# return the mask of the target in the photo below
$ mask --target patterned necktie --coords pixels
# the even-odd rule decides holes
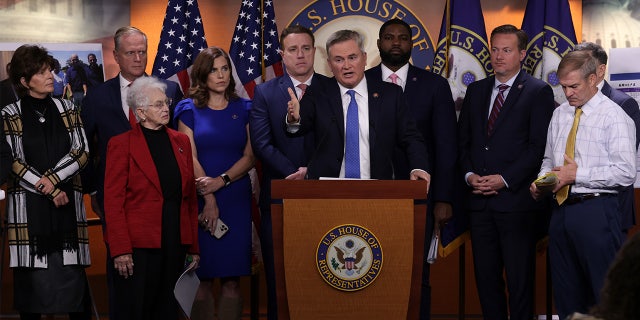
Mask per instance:
[[[581,107],[577,107],[575,111],[575,115],[572,127],[568,135],[565,149],[565,153],[569,158],[574,159],[575,151],[575,145],[577,133],[580,117],[582,113]],[[559,205],[560,205],[568,198],[570,185],[566,185],[557,191],[556,195],[556,199]],[[564,163],[566,166],[567,162],[565,159]]]
[[[358,107],[354,90],[348,90],[347,92],[350,96],[351,100],[348,106],[346,118],[345,157],[345,178],[360,178],[359,143],[359,132]]]
[[[494,101],[492,109],[488,120],[487,133],[490,137],[493,131],[494,125],[501,110],[505,99],[504,94],[505,90],[506,90],[510,87],[505,84],[501,84],[498,86],[499,92]]]
[[[308,86],[308,85],[304,83],[301,83],[296,86],[301,90],[301,94],[300,95],[299,100],[302,99],[302,98],[304,95]]]
[[[390,78],[392,83],[397,85],[398,83],[398,78],[399,78],[397,74],[393,73],[388,77]]]

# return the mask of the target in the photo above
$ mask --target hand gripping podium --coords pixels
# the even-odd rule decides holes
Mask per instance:
[[[278,320],[317,319],[418,319],[426,216],[427,183],[423,181],[389,180],[306,180],[302,181],[274,180],[272,184],[272,218],[278,309]]]

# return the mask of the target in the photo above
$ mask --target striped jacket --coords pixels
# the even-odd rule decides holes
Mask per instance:
[[[35,192],[35,184],[41,177],[45,176],[55,185],[62,181],[73,181],[73,194],[67,196],[74,199],[78,234],[79,249],[63,250],[63,265],[90,265],[87,223],[80,176],[79,172],[87,164],[88,156],[88,144],[78,111],[71,101],[59,99],[53,99],[67,129],[70,139],[71,147],[67,155],[60,159],[55,166],[42,174],[25,162],[22,144],[22,110],[20,101],[5,106],[1,111],[4,134],[11,149],[12,161],[12,173],[7,182],[7,206],[8,234],[10,254],[10,267],[47,268],[47,256],[39,257],[31,254],[27,225],[26,198],[26,192]],[[52,194],[54,197],[62,191],[55,189]]]

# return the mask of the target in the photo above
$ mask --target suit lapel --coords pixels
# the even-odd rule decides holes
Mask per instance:
[[[120,85],[120,81],[119,76],[112,79],[112,82],[109,87],[110,94],[109,97],[111,103],[107,104],[114,109],[114,114],[116,114],[119,120],[123,123],[129,123],[127,116],[124,112],[121,97]]]
[[[407,75],[407,79],[405,79],[405,86],[404,90],[405,94],[405,98],[407,92],[417,92],[420,90],[419,85],[421,82],[419,78],[418,79],[419,75],[416,72],[415,68],[413,65],[409,65],[409,67]]]
[[[344,116],[341,93],[337,82],[334,77],[329,85],[327,87],[327,96],[330,100],[329,99],[328,107],[333,114],[333,118],[335,118],[335,122],[338,128],[338,133],[344,138],[345,129],[344,124]],[[315,101],[328,101],[323,97],[317,97]]]
[[[137,165],[137,166],[154,186],[158,192],[162,193],[159,179],[156,168],[146,141],[139,125],[132,129],[130,137],[130,153],[133,160]]]
[[[381,104],[383,99],[382,92],[382,83],[381,78],[377,79],[367,78],[368,101],[369,121],[369,136],[370,150],[374,150],[375,141],[377,140],[376,133],[377,124],[379,121],[379,115],[381,111]]]
[[[167,132],[169,136],[172,147],[178,166],[180,170],[182,182],[182,190],[188,190],[188,184],[192,184],[194,183],[192,179],[193,173],[193,169],[188,166],[187,158],[192,156],[188,151],[189,149],[182,143],[189,140],[182,139],[178,139],[178,134],[175,130],[167,129]]]

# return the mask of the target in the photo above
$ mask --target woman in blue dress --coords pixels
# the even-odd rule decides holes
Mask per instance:
[[[192,319],[213,319],[213,306],[212,283],[214,278],[221,278],[221,290],[218,305],[218,316],[220,320],[239,319],[242,312],[242,299],[239,286],[239,277],[249,275],[251,271],[251,183],[247,172],[253,167],[254,157],[250,143],[248,131],[248,115],[251,104],[249,100],[239,98],[235,92],[235,83],[233,79],[230,58],[226,52],[216,47],[210,47],[200,52],[193,64],[189,97],[178,104],[175,110],[174,120],[179,130],[189,136],[192,145],[197,189],[200,195],[200,219],[199,241],[201,253],[200,267],[197,271],[201,283],[192,312]],[[214,232],[220,220],[228,226],[228,232],[219,238],[214,237]]]

